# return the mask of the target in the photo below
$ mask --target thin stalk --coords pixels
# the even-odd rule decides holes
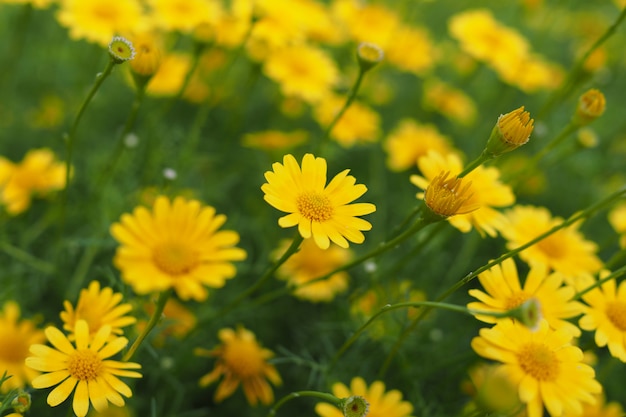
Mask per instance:
[[[458,178],[461,178],[467,175],[475,169],[487,161],[493,159],[494,155],[487,153],[485,149],[481,154],[464,168],[462,172],[457,175]]]
[[[338,398],[331,394],[314,391],[296,391],[298,392],[293,392],[282,398],[271,408],[268,414],[268,417],[275,416],[278,409],[287,402],[293,399],[303,397],[310,397],[317,398],[330,403],[338,407],[340,407],[342,400]]]
[[[54,265],[47,262],[36,257],[25,251],[6,242],[0,242],[0,250],[18,261],[35,269],[42,273],[47,274],[52,274],[55,270]]]
[[[146,326],[141,333],[137,338],[129,349],[123,356],[122,361],[125,362],[131,359],[131,358],[144,340],[159,321],[163,312],[166,303],[172,293],[172,289],[168,289],[160,293],[157,301],[155,310],[149,321]]]
[[[610,280],[618,278],[626,274],[626,266],[623,266],[605,277],[599,279],[592,285],[579,292],[574,295],[573,300],[577,300],[584,296],[587,293],[595,288],[599,287],[606,282]]]

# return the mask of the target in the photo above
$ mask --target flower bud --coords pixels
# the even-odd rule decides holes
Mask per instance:
[[[343,399],[341,407],[343,412],[344,417],[364,417],[368,415],[369,409],[369,404],[366,399],[361,396],[350,396],[350,397]]]
[[[533,126],[534,120],[530,118],[529,112],[524,111],[524,106],[521,107],[506,114],[500,115],[492,131],[486,147],[486,152],[493,157],[499,156],[504,153],[509,152],[527,143],[533,130]]]
[[[31,405],[31,395],[27,392],[20,390],[17,396],[12,400],[11,405],[16,412],[22,414],[30,409]]]
[[[479,205],[469,202],[472,196],[471,181],[463,185],[463,179],[454,176],[448,178],[450,171],[442,172],[433,179],[425,190],[424,197],[425,204],[431,212],[438,218],[442,219],[459,214],[466,214],[479,208]]]
[[[362,73],[372,68],[382,61],[384,57],[384,53],[382,49],[378,46],[372,43],[363,42],[358,45],[357,50],[357,57]]]
[[[606,103],[605,97],[602,92],[596,89],[590,89],[579,98],[577,109],[573,117],[573,122],[579,126],[583,126],[590,123],[603,114],[605,109]]]
[[[135,55],[135,50],[131,42],[125,38],[120,36],[115,36],[109,44],[109,54],[111,58],[114,63],[119,64],[134,59]]]
[[[530,298],[516,308],[511,311],[511,316],[530,329],[534,331],[538,329],[541,321],[543,317],[540,302],[535,298]]]

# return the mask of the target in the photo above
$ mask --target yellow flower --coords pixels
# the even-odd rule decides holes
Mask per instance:
[[[66,172],[65,164],[55,160],[55,156],[50,149],[35,149],[27,153],[21,163],[15,164],[0,156],[0,200],[6,207],[7,212],[12,215],[20,214],[30,206],[32,195],[44,196],[49,193],[64,188]]]
[[[602,267],[602,262],[595,254],[598,249],[596,244],[584,239],[583,235],[577,230],[579,225],[575,224],[556,232],[520,253],[520,258],[529,264],[533,265],[538,263],[546,266],[565,275],[566,280],[582,273],[594,273]],[[563,222],[561,217],[552,217],[548,209],[542,207],[524,206],[516,206],[505,213],[505,221],[500,228],[501,235],[508,241],[507,246],[510,250],[515,249]]]
[[[226,222],[226,215],[216,215],[214,208],[202,205],[199,201],[178,197],[171,201],[167,197],[158,196],[151,211],[144,207],[137,207],[132,214],[123,214],[120,222],[111,225],[111,233],[121,245],[116,252],[114,263],[120,270],[123,278],[139,295],[174,288],[181,299],[202,301],[207,298],[209,292],[203,287],[221,288],[227,279],[234,277],[236,270],[231,262],[245,259],[245,251],[234,246],[239,240],[239,235],[233,231],[221,231],[217,230]]]
[[[277,162],[272,165],[273,171],[266,171],[265,176],[267,182],[260,187],[265,194],[264,199],[271,205],[279,210],[290,214],[280,218],[278,222],[281,227],[298,226],[299,233],[306,239],[312,236],[319,248],[328,249],[331,241],[344,248],[349,246],[348,241],[361,244],[365,238],[362,231],[371,230],[371,223],[357,217],[375,212],[376,207],[369,203],[347,204],[363,195],[367,190],[365,185],[355,184],[356,179],[348,174],[349,170],[345,170],[335,176],[330,183],[326,185],[327,164],[325,159],[308,154],[303,157],[301,169],[293,155],[289,154],[283,157],[283,164]]]
[[[431,41],[430,36],[426,29],[418,27],[401,27],[395,32],[393,42],[389,43],[386,49],[387,60],[401,70],[413,73],[419,76],[423,75],[433,68],[435,64],[437,56],[437,50]]]
[[[53,348],[39,344],[31,345],[30,351],[33,356],[26,358],[26,366],[46,373],[33,380],[32,384],[35,389],[47,388],[58,384],[47,397],[48,404],[53,408],[65,401],[73,391],[73,410],[77,417],[86,417],[90,402],[97,411],[104,411],[110,402],[118,406],[124,405],[123,396],[132,397],[132,390],[117,377],[141,378],[141,374],[128,369],[141,369],[138,363],[113,361],[109,358],[121,351],[129,343],[126,338],[121,337],[108,342],[111,332],[110,326],[103,326],[91,339],[87,322],[83,320],[78,320],[74,332],[76,339],[75,347],[55,326],[46,328],[45,333]]]
[[[589,307],[579,322],[580,327],[587,331],[595,331],[595,342],[600,347],[608,346],[610,354],[623,362],[626,362],[626,281],[622,281],[618,286],[614,278],[586,293],[582,297]],[[585,280],[580,280],[577,284],[578,290],[583,290],[596,282],[590,278]]]
[[[153,33],[144,32],[142,33],[136,33],[129,37],[136,51],[136,55],[132,61],[130,61],[130,68],[133,73],[141,77],[145,77],[149,78],[155,74],[159,68],[162,58],[162,47],[160,43],[160,39]]]
[[[486,147],[486,151],[493,156],[498,156],[504,153],[514,150],[527,143],[533,130],[534,119],[530,119],[530,114],[524,111],[523,106],[513,111],[499,116],[490,136]]]
[[[441,134],[435,126],[430,124],[420,124],[411,119],[403,119],[388,136],[384,144],[384,148],[388,155],[387,164],[392,171],[402,171],[416,166],[418,158],[426,155],[429,150],[433,150],[444,155],[451,152],[452,148],[448,138]]]
[[[69,28],[71,39],[85,39],[90,42],[106,46],[117,33],[125,33],[142,29],[146,25],[143,20],[141,4],[136,0],[121,0],[112,2],[108,0],[60,0],[60,9],[56,16],[61,25]]]
[[[580,125],[586,125],[602,115],[604,113],[606,105],[606,100],[604,94],[600,91],[596,89],[591,89],[580,96],[574,119],[574,121]]]
[[[271,358],[273,354],[270,350],[263,348],[257,341],[254,333],[242,327],[239,327],[235,330],[228,328],[221,329],[218,333],[221,344],[212,350],[197,348],[195,353],[200,356],[216,357],[217,361],[214,370],[200,379],[200,386],[206,386],[216,381],[222,376],[224,376],[215,393],[215,401],[220,402],[233,394],[237,387],[241,384],[248,403],[254,406],[258,402],[267,405],[274,401],[273,392],[268,380],[277,386],[282,383],[280,376],[273,365],[267,363],[267,359]]]
[[[587,403],[583,404],[583,409],[582,414],[571,414],[565,413],[560,417],[575,417],[579,416],[590,417],[623,417],[625,414],[621,404],[617,402],[611,402],[607,403],[603,393],[593,395],[595,398],[595,404],[589,404]]]
[[[32,321],[24,319],[20,320],[20,309],[18,304],[13,301],[8,301],[3,304],[3,309],[0,313],[0,377],[6,370],[7,376],[11,376],[0,387],[0,393],[5,393],[13,389],[18,389],[25,388],[39,373],[24,365],[24,361],[28,354],[28,349],[31,344],[44,342],[45,338],[43,331],[37,329]]]
[[[394,41],[394,34],[396,30],[400,25],[400,17],[393,11],[381,4],[369,4],[357,2],[350,0],[341,0],[333,2],[333,12],[338,19],[343,22],[343,25],[347,26],[350,37],[357,42],[371,42],[377,44],[385,51],[387,46]]]
[[[252,16],[254,0],[232,0],[230,9],[221,16],[215,25],[216,44],[230,48],[238,47],[246,38],[252,23]]]
[[[357,143],[366,143],[376,141],[380,135],[380,117],[377,112],[365,105],[355,100],[348,108],[333,128],[330,134],[331,138],[335,140],[343,147],[349,147],[353,146]],[[346,99],[332,94],[321,100],[314,109],[314,117],[324,129],[332,122],[336,115],[344,106]]]
[[[476,106],[471,98],[461,91],[454,88],[438,80],[429,80],[424,87],[424,95],[422,101],[425,108],[436,111],[455,122],[465,126],[470,125],[474,122],[477,113]]]
[[[281,48],[271,52],[264,62],[263,71],[266,76],[279,84],[282,93],[286,96],[294,96],[302,99],[310,103],[317,102],[330,93],[331,89],[338,80],[338,71],[332,58],[323,50],[312,46],[301,44]]]
[[[512,417],[525,417],[526,415],[523,411],[515,413],[522,406],[517,393],[517,388],[497,364],[481,363],[471,368],[468,372],[469,380],[462,383],[462,390],[472,397],[472,402],[465,407],[463,415],[500,415]]]
[[[504,312],[518,307],[528,300],[533,298],[539,302],[541,315],[554,330],[563,328],[571,332],[576,337],[580,336],[580,329],[571,323],[565,320],[580,315],[583,310],[582,304],[572,300],[576,292],[574,288],[564,284],[563,276],[557,272],[550,274],[546,267],[541,265],[532,267],[526,278],[523,286],[520,285],[517,268],[514,261],[510,258],[479,275],[479,279],[484,291],[476,289],[469,290],[470,295],[480,301],[467,304],[468,309],[493,312]],[[476,315],[477,319],[489,323],[495,323],[502,320],[490,316]]]
[[[201,24],[215,24],[221,16],[222,10],[219,3],[213,0],[149,0],[148,3],[152,11],[152,20],[156,26],[168,31],[179,31],[189,33]]]
[[[166,303],[162,313],[163,319],[159,324],[158,330],[158,334],[153,337],[153,343],[158,346],[163,344],[167,337],[172,336],[182,340],[191,330],[195,328],[197,321],[195,314],[171,296]],[[154,313],[155,307],[155,303],[151,302],[144,305],[145,310],[151,317]],[[139,331],[143,331],[148,321],[142,321],[137,324]]]
[[[130,325],[136,322],[136,318],[125,315],[133,309],[129,303],[120,304],[124,295],[120,293],[114,293],[112,289],[108,287],[101,289],[99,281],[92,281],[89,285],[87,289],[82,289],[75,310],[69,301],[65,300],[64,303],[65,311],[61,312],[60,316],[64,324],[63,328],[70,333],[69,337],[72,341],[74,337],[73,333],[77,320],[85,320],[89,327],[92,336],[96,333],[105,325],[111,326],[111,339],[115,338],[123,334],[122,328]]]
[[[350,387],[340,383],[333,384],[332,389],[333,395],[342,399],[354,396],[359,396],[364,398],[369,404],[369,411],[366,417],[410,417],[414,407],[408,402],[402,400],[402,393],[397,390],[393,390],[385,391],[385,384],[381,381],[375,381],[368,387],[364,379],[360,377],[356,377],[351,380]],[[322,417],[343,417],[344,415],[341,410],[330,404],[326,403],[318,403],[315,407],[315,412]]]
[[[502,321],[491,328],[480,329],[480,335],[472,340],[471,345],[475,352],[479,355],[502,363],[495,372],[502,372],[517,388],[520,400],[525,403],[528,417],[542,417],[544,405],[552,416],[559,416],[565,413],[580,415],[582,410],[582,403],[594,403],[593,394],[601,392],[602,388],[595,378],[595,372],[591,367],[583,363],[583,353],[579,348],[571,344],[572,334],[567,329],[552,330],[544,319],[536,332],[515,321]]]
[[[510,188],[499,181],[499,172],[496,168],[480,166],[462,178],[466,181],[471,182],[472,195],[464,204],[468,207],[476,204],[479,208],[465,214],[459,214],[448,218],[449,222],[462,232],[469,232],[473,227],[482,235],[487,234],[492,237],[496,236],[498,227],[502,224],[503,215],[492,207],[505,207],[514,203],[515,198]],[[461,160],[456,154],[449,154],[445,157],[431,150],[427,155],[418,159],[418,166],[423,176],[413,175],[409,178],[413,184],[424,190],[443,172],[449,172],[456,177],[463,169]],[[423,198],[423,194],[419,193],[417,198]]]
[[[448,178],[451,172],[447,171],[439,174],[430,182],[423,194],[423,198],[426,205],[435,215],[444,218],[460,214],[467,214],[480,208],[480,205],[472,201],[473,190],[471,186],[471,182],[463,184],[463,178],[454,177]]]
[[[109,54],[113,62],[120,64],[127,61],[134,59],[136,54],[135,49],[133,45],[129,40],[125,38],[120,36],[115,36],[111,41],[108,46]]]
[[[308,282],[325,275],[338,267],[347,263],[351,257],[351,252],[347,249],[334,246],[324,250],[319,248],[312,239],[307,239],[301,245],[300,250],[288,259],[277,272],[277,277],[287,281],[288,285],[296,287],[293,293],[296,297],[313,302],[330,302],[337,294],[345,291],[348,287],[348,274],[344,271],[337,272],[326,279],[310,284]],[[277,260],[284,253],[290,245],[290,241],[284,240],[272,256]]]
[[[626,248],[626,203],[622,203],[617,205],[610,211],[609,216],[609,221],[612,226],[617,233],[621,235],[620,244],[622,248]]]
[[[243,141],[243,145],[245,146],[270,150],[278,150],[292,148],[302,144],[308,140],[309,133],[304,130],[297,130],[289,133],[279,131],[272,130],[260,132],[249,133],[244,136]]]
[[[147,88],[147,93],[156,96],[171,96],[177,94],[183,86],[184,80],[186,75],[191,68],[191,60],[189,56],[184,54],[167,54],[162,59],[158,69],[149,82]]]

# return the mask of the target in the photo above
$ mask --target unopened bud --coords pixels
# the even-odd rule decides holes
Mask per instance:
[[[513,150],[527,143],[533,130],[533,126],[534,120],[530,118],[529,112],[525,111],[523,106],[506,114],[500,115],[492,131],[486,147],[486,152],[490,155],[494,157]]]
[[[603,114],[605,109],[606,103],[605,97],[603,93],[596,89],[590,89],[582,95],[579,99],[575,114],[572,121],[578,125],[583,126],[590,123]]]
[[[362,71],[362,73],[372,68],[382,61],[384,57],[384,53],[382,49],[378,46],[372,43],[363,42],[358,45],[357,50],[357,58]]]

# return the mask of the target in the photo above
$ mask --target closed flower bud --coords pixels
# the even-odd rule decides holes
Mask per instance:
[[[516,308],[511,311],[511,316],[533,331],[537,330],[541,321],[543,317],[541,309],[541,305],[539,301],[535,298],[530,298]]]
[[[575,114],[572,121],[579,126],[583,126],[590,123],[603,114],[605,109],[606,103],[605,97],[602,92],[596,89],[590,89],[582,95],[579,99]]]
[[[529,112],[525,111],[523,106],[506,114],[500,115],[492,131],[486,147],[486,152],[493,157],[499,156],[504,153],[509,152],[527,143],[534,128],[533,124],[534,120],[530,118]]]
[[[357,50],[357,58],[362,72],[369,70],[383,60],[384,56],[383,50],[378,46],[372,43],[363,42],[358,45]]]

